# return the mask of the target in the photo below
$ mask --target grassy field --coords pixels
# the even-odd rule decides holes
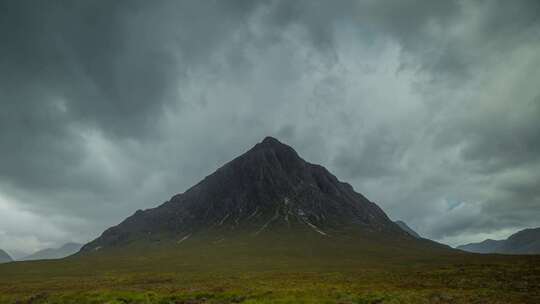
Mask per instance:
[[[406,243],[389,246],[384,241],[365,239],[355,242],[340,240],[320,242],[304,238],[286,240],[278,239],[261,239],[257,241],[242,239],[203,239],[186,241],[181,244],[166,242],[150,245],[133,245],[126,250],[111,250],[54,261],[20,262],[0,265],[0,303],[487,303],[540,303],[540,256],[519,256],[477,255],[453,252],[438,248],[413,248]]]

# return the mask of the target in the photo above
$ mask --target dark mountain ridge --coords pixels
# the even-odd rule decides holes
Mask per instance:
[[[503,240],[494,240],[488,239],[478,243],[474,243],[458,246],[457,249],[477,253],[489,253],[512,254],[540,254],[540,226],[539,228],[525,229],[518,232]]]
[[[360,233],[403,240],[414,241],[414,238],[389,219],[377,205],[353,190],[352,186],[339,180],[322,166],[306,162],[290,147],[271,137],[267,137],[248,151],[220,168],[184,193],[173,196],[170,200],[155,208],[138,211],[118,225],[108,229],[98,238],[84,246],[80,251],[87,252],[121,246],[136,242],[156,242],[166,240],[180,242],[203,235],[213,235],[219,238],[226,234],[242,234],[256,237],[271,231],[282,230],[286,233],[305,233],[314,234],[322,238]]]

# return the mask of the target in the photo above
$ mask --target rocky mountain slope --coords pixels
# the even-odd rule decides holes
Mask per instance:
[[[493,240],[489,239],[479,243],[474,243],[458,246],[458,249],[470,252],[481,253],[490,253],[513,254],[540,254],[540,228],[535,228],[533,229],[528,229],[522,230],[512,235],[505,240]]]
[[[404,222],[400,220],[395,221],[395,222],[401,229],[405,231],[411,235],[416,238],[421,238],[421,236],[417,233]]]

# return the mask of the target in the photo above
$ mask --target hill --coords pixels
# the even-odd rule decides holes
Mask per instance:
[[[73,243],[67,243],[62,246],[58,248],[49,248],[38,251],[21,259],[22,260],[39,260],[54,259],[58,259],[66,257],[74,254],[78,252],[81,248],[83,244]]]
[[[470,252],[481,253],[519,254],[540,254],[540,228],[535,228],[533,229],[528,229],[522,230],[512,235],[508,238],[504,240],[493,240],[489,239],[479,243],[474,243],[458,246],[458,249]]]

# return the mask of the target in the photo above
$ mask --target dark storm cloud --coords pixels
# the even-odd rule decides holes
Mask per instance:
[[[157,126],[167,105],[176,105],[179,98],[177,84],[193,66],[205,61],[215,45],[219,45],[229,31],[234,31],[242,22],[251,5],[237,2],[232,7],[215,3],[163,1],[154,4],[144,1],[52,1],[46,2],[24,1],[3,1],[0,6],[0,98],[2,105],[0,116],[0,144],[1,148],[0,177],[5,192],[26,194],[22,200],[30,209],[92,218],[99,217],[104,203],[119,200],[118,191],[130,186],[103,170],[106,163],[95,163],[95,155],[103,152],[98,144],[90,139],[102,136],[113,139],[120,145],[158,137]]]
[[[388,129],[383,128],[379,128],[364,136],[360,139],[340,150],[334,159],[334,163],[340,170],[344,174],[343,178],[356,178],[360,177],[375,178],[398,174],[398,169],[397,164],[407,147],[401,138],[395,138],[395,133]]]
[[[230,29],[231,25],[241,21],[243,12],[231,8],[224,10],[224,6],[193,3],[165,2],[154,4],[144,1],[54,1],[46,2],[24,1],[6,1],[0,11],[2,46],[0,54],[2,114],[0,124],[1,130],[12,130],[0,133],[0,139],[5,155],[0,167],[3,176],[16,183],[27,185],[48,187],[57,182],[86,185],[93,176],[70,176],[73,167],[84,158],[82,130],[93,127],[108,136],[136,139],[155,135],[156,124],[168,103],[174,103],[178,98],[177,83],[190,67],[205,59],[210,51]],[[207,22],[220,15],[219,23]],[[68,172],[62,172],[63,167],[71,167]]]
[[[511,166],[527,165],[540,159],[540,126],[537,121],[540,116],[540,98],[536,97],[528,102],[525,100],[522,107],[510,109],[502,115],[498,117],[486,117],[482,120],[474,119],[465,122],[462,126],[462,130],[455,130],[461,133],[467,144],[463,152],[463,158],[468,161],[478,162],[480,170],[499,170]]]
[[[540,78],[540,4],[535,1],[130,1],[1,1],[0,7],[0,210],[13,221],[0,220],[0,248],[30,250],[68,240],[85,241],[139,208],[150,207],[185,189],[268,134],[276,136],[294,146],[308,160],[321,163],[381,205],[391,216],[403,218],[423,235],[454,243],[484,236],[498,236],[529,225],[539,225],[538,218],[540,171],[539,91],[534,80]]]
[[[22,96],[18,100],[10,97],[6,99],[16,104],[14,110],[23,109],[22,103],[36,103],[43,108],[54,106],[55,98],[58,106],[64,108],[73,119],[82,119],[97,123],[107,129],[122,134],[138,133],[145,125],[146,114],[155,111],[163,101],[163,96],[169,92],[169,86],[176,76],[174,56],[162,50],[163,46],[152,46],[148,34],[135,28],[125,28],[139,7],[133,3],[112,2],[110,6],[104,3],[58,2],[40,2],[11,2],[9,7],[3,9],[3,45],[10,46],[2,50],[4,83],[8,81],[12,93],[18,95],[21,84],[34,96]]]

